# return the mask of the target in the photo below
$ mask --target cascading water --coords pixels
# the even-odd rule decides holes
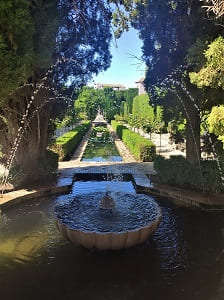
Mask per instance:
[[[46,104],[50,103],[59,99],[65,103],[69,109],[71,106],[73,101],[72,98],[74,91],[72,91],[70,97],[64,96],[60,93],[52,86],[46,84],[49,77],[53,72],[56,67],[61,64],[68,62],[74,62],[81,68],[82,68],[80,64],[75,59],[71,58],[68,59],[63,57],[57,60],[56,63],[51,66],[40,81],[40,83],[36,84],[31,83],[25,84],[17,89],[16,91],[29,87],[34,88],[34,90],[31,95],[31,96],[24,113],[21,118],[20,125],[16,137],[14,141],[10,152],[9,157],[5,165],[4,172],[0,184],[3,187],[1,191],[2,196],[4,192],[4,187],[7,183],[9,178],[9,172],[12,166],[12,164],[15,158],[16,153],[24,135],[32,119],[35,117],[36,113],[40,111]],[[55,95],[48,98],[49,99],[44,98],[44,102],[36,107],[31,113],[30,111],[32,105],[35,99],[35,95],[36,95],[43,89]],[[14,94],[12,92],[10,95]]]
[[[186,114],[187,119],[188,119],[194,142],[196,149],[197,150],[197,148],[196,141],[193,128],[189,114],[183,101],[181,97],[175,89],[175,85],[180,87],[183,92],[187,95],[192,104],[196,109],[201,116],[201,111],[194,98],[186,88],[181,82],[174,79],[173,77],[187,67],[188,66],[183,66],[181,65],[180,67],[176,69],[163,80],[156,83],[155,86],[159,86],[165,89],[167,89],[171,92],[175,94],[183,107]],[[220,161],[215,148],[213,144],[210,135],[209,137],[209,141],[213,150],[213,152],[214,158],[217,164],[222,184],[224,187],[224,176]],[[201,165],[200,158],[198,151],[196,151],[197,153],[199,167],[201,180],[203,189],[203,192],[205,187],[204,182]],[[153,87],[150,87],[149,90],[150,94],[154,95],[154,92]],[[205,124],[206,129],[206,133],[207,135],[209,131],[206,122]],[[168,86],[170,85],[171,87]]]

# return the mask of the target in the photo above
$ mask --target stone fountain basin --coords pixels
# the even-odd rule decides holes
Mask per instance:
[[[157,203],[149,196],[119,193],[114,193],[113,197],[115,200],[116,206],[115,211],[111,214],[108,212],[105,213],[100,211],[99,207],[100,199],[106,194],[100,193],[96,195],[88,194],[74,197],[71,201],[57,205],[55,209],[56,224],[59,230],[65,238],[70,240],[75,246],[82,246],[86,248],[96,248],[102,250],[117,250],[131,247],[144,242],[151,236],[159,225],[162,217],[161,210]]]

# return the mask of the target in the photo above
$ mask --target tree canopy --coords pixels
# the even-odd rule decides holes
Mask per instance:
[[[0,63],[1,67],[0,82],[0,139],[2,151],[5,156],[3,162],[8,161],[7,167],[11,167],[13,160],[15,165],[22,165],[25,174],[33,171],[40,157],[44,157],[49,137],[49,120],[64,111],[69,102],[68,98],[74,93],[74,89],[80,88],[91,78],[92,74],[104,70],[109,67],[111,59],[109,47],[112,36],[111,31],[111,13],[109,7],[100,1],[86,0],[73,1],[61,0],[38,0],[34,1],[24,0],[3,0],[0,4]],[[26,157],[22,154],[27,153]]]
[[[29,78],[36,77],[37,74],[48,67],[53,63],[53,55],[55,44],[55,37],[58,26],[58,14],[56,2],[52,0],[47,1],[40,1],[18,0],[14,1],[10,0],[2,0],[0,3],[0,63],[1,67],[0,78],[0,101],[22,84],[29,82]]]
[[[209,129],[211,133],[214,133],[223,143],[223,149],[224,147],[224,105],[219,105],[221,106],[214,106],[208,118]]]
[[[191,82],[191,83],[195,84],[200,88],[204,87],[217,88],[224,88],[224,79],[223,75],[224,71],[224,39],[221,35],[210,44],[209,44],[207,49],[200,55],[204,54],[205,60],[205,62],[201,69],[197,72],[192,72],[189,74]]]
[[[28,82],[36,82],[42,78],[49,67],[54,64],[53,72],[48,73],[50,80],[53,80],[53,84],[64,85],[69,82],[79,86],[88,80],[93,73],[96,73],[109,67],[111,58],[109,50],[109,44],[111,39],[110,24],[111,19],[109,10],[106,6],[102,9],[101,1],[84,0],[86,1],[67,1],[59,0],[39,1],[19,0],[13,1],[3,0],[0,4],[0,62],[1,66],[0,83],[0,98],[5,97],[21,85]]]
[[[127,90],[115,91],[111,88],[97,89],[92,88],[94,87],[88,87],[84,86],[81,91],[79,95],[74,104],[74,111],[82,117],[90,119],[94,119],[99,108],[104,115],[104,116],[109,122],[114,118],[115,114],[121,113],[122,109],[122,102],[127,103],[132,106],[133,97],[137,94],[137,89],[132,88]]]

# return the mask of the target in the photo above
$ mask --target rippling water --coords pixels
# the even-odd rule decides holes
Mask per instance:
[[[37,200],[24,204],[18,205],[3,213],[0,218],[0,295],[2,300],[13,299],[63,299],[118,300],[147,299],[219,300],[224,299],[224,213],[210,213],[174,206],[168,200],[155,198],[162,208],[163,218],[159,228],[152,237],[144,244],[130,249],[115,252],[109,251],[103,252],[87,250],[75,247],[63,239],[55,227],[52,211],[55,204],[66,199],[69,195],[63,195],[59,197]],[[112,190],[134,191],[130,182],[112,182],[108,183],[96,182],[77,182],[74,186],[73,193],[78,194],[92,190],[94,192],[106,190],[108,184]]]

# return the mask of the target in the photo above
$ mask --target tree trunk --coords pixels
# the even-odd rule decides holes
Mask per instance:
[[[183,108],[183,113],[185,114],[186,118],[186,157],[189,162],[194,164],[195,163],[199,163],[199,161],[201,157],[200,136],[200,112],[195,106],[195,104],[183,90],[177,87],[177,93],[179,96],[179,100],[181,100],[181,104]],[[188,90],[193,93],[193,89],[191,84],[188,85]],[[196,99],[193,100],[196,102]]]
[[[21,180],[17,180],[18,184],[34,181],[40,176],[39,171],[40,164],[39,159],[41,158],[45,158],[47,145],[48,145],[48,125],[52,112],[52,104],[45,101],[50,96],[48,91],[40,91],[36,94],[34,99],[31,102],[31,95],[33,94],[33,90],[27,88],[18,94],[18,93],[3,103],[0,108],[0,142],[4,156],[5,165],[9,167],[15,167],[17,170],[20,169]],[[27,107],[30,103],[30,107],[26,117],[25,118]]]
[[[194,164],[199,162],[199,161],[201,157],[200,140],[200,119],[199,112],[193,107],[190,108],[190,114],[189,112],[190,121],[188,117],[187,119],[186,128],[186,157],[190,163]]]
[[[48,135],[47,135],[49,116],[50,118],[50,111],[47,112],[45,108],[42,108],[39,113],[39,122],[36,115],[31,121],[25,134],[24,135],[20,145],[19,145],[18,149],[15,154],[15,162],[17,166],[22,166],[26,181],[33,181],[39,177],[38,166],[40,158],[44,158],[48,142]]]

